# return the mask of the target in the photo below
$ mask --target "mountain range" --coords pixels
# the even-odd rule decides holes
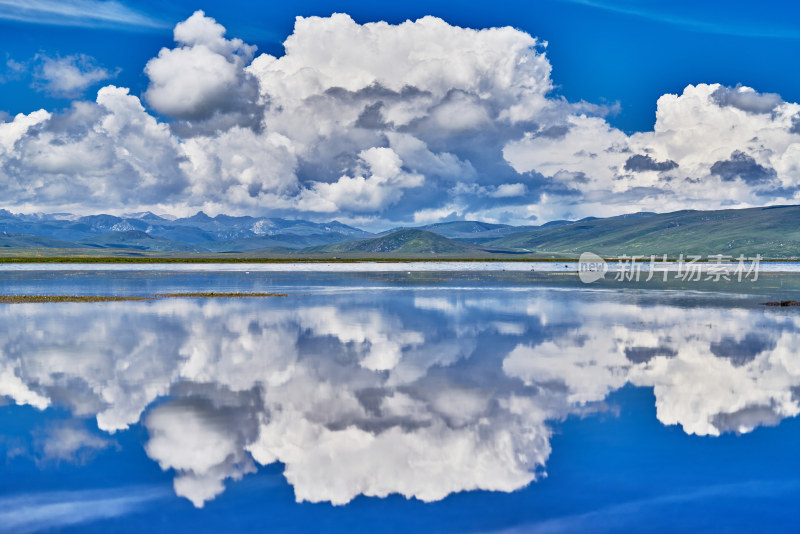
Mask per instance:
[[[722,254],[733,256],[761,254],[764,258],[800,258],[800,206],[771,206],[758,208],[705,211],[687,210],[663,214],[639,213],[607,218],[587,218],[577,221],[558,220],[537,226],[515,226],[474,221],[451,221],[416,227],[401,227],[375,234],[335,221],[321,223],[302,220],[226,215],[209,216],[202,212],[183,218],[159,216],[149,212],[120,216],[102,214],[78,217],[67,214],[16,214],[0,209],[0,251],[5,255],[26,255],[33,251],[38,255],[139,255],[277,257],[408,257],[502,258],[507,257],[573,257],[587,251],[605,256],[667,254],[674,258],[681,254],[703,255]]]
[[[202,212],[186,218],[169,218],[146,212],[120,217],[106,214],[77,217],[66,214],[49,214],[21,215],[0,209],[0,247],[17,246],[71,248],[109,248],[164,252],[241,252],[272,247],[282,247],[293,249],[328,244],[370,236],[368,232],[334,221],[320,224],[302,220],[291,220],[275,218],[237,217],[222,215],[211,217]],[[59,240],[51,243],[43,239]]]

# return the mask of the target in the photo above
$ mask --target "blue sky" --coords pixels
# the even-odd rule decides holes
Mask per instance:
[[[95,191],[98,169],[76,171],[74,165],[20,167],[12,162],[23,154],[33,132],[21,136],[0,162],[0,185],[16,210],[125,211],[140,207],[188,213],[195,209],[340,219],[370,225],[467,217],[518,223],[590,215],[608,215],[643,210],[736,207],[792,202],[797,199],[797,164],[788,146],[799,141],[793,137],[747,145],[747,141],[776,128],[791,130],[797,112],[791,104],[800,100],[800,76],[792,66],[800,53],[799,7],[791,2],[711,2],[556,0],[497,3],[431,2],[380,3],[307,1],[287,3],[224,2],[112,3],[93,0],[41,1],[35,11],[16,0],[0,0],[0,40],[5,55],[0,66],[0,110],[11,116],[43,109],[57,113],[78,100],[94,101],[98,89],[109,84],[125,88],[143,104],[147,113],[172,129],[172,144],[180,145],[174,171],[162,170],[151,193],[132,196],[120,190],[100,196],[116,178],[108,175]],[[457,165],[448,171],[431,169],[385,136],[366,140],[359,130],[350,146],[331,147],[328,139],[288,159],[278,153],[268,165],[284,169],[235,185],[247,193],[231,192],[229,184],[243,169],[226,169],[227,152],[219,148],[215,172],[199,178],[201,162],[185,166],[187,139],[243,125],[240,113],[258,114],[257,135],[275,130],[295,142],[303,135],[270,113],[272,73],[258,81],[259,100],[249,112],[222,110],[228,121],[197,123],[197,111],[188,119],[146,92],[158,83],[144,69],[162,48],[175,49],[189,45],[173,41],[172,27],[199,9],[227,30],[224,37],[257,46],[257,52],[225,57],[243,70],[261,53],[282,57],[284,40],[293,33],[295,18],[348,13],[357,25],[380,21],[397,24],[432,14],[454,27],[478,29],[509,26],[549,44],[536,52],[552,69],[545,80],[548,109],[520,119],[503,119],[491,91],[480,95],[458,84],[452,86],[487,109],[495,134],[488,140],[485,124],[479,132],[437,135],[395,122],[390,131],[410,134],[440,161],[449,154]],[[685,117],[673,130],[710,131],[724,123],[747,133],[708,149],[688,155],[657,135],[655,139],[631,137],[633,133],[653,134],[659,97],[666,94],[681,95],[689,84],[718,84],[735,90],[740,85],[775,97],[771,124],[755,120],[760,113],[711,98],[729,113],[722,118],[716,108],[698,112],[684,97],[665,113]],[[616,148],[677,165],[672,170],[632,170],[626,159],[573,161],[571,154],[609,152]],[[373,148],[389,148],[408,177],[377,184],[370,181],[376,170],[361,152]],[[535,137],[551,127],[580,133],[551,147],[524,138]],[[735,154],[743,154],[744,170],[732,176],[713,173],[714,163],[737,162]],[[79,70],[83,79],[52,81],[63,65]],[[604,125],[571,122],[571,118],[585,113],[603,119]],[[49,188],[31,182],[44,171],[60,186]],[[69,182],[71,191],[85,188],[80,199],[58,195]],[[471,53],[441,42],[453,58]],[[310,70],[319,68],[312,59],[297,56]],[[111,140],[106,146],[119,155],[120,140]],[[444,104],[442,99],[425,111],[432,116]],[[348,116],[342,110],[332,122],[341,126]],[[364,108],[383,103],[365,96]],[[375,72],[374,84],[392,85]],[[367,200],[340,202],[342,196]],[[354,190],[357,179],[364,179],[364,187]],[[245,73],[234,83],[247,84]],[[520,101],[532,95],[514,93]],[[245,99],[244,92],[230,99]]]
[[[160,47],[172,45],[171,27],[200,8],[228,28],[228,32],[257,45],[260,51],[281,55],[283,41],[291,32],[295,16],[326,16],[338,11],[351,14],[358,23],[383,20],[395,23],[431,14],[455,24],[475,28],[511,25],[549,42],[547,53],[554,66],[553,76],[558,92],[569,99],[620,104],[620,111],[609,122],[627,131],[643,131],[653,127],[656,99],[666,92],[679,92],[689,83],[743,84],[765,92],[776,92],[791,101],[800,100],[800,73],[791,66],[800,53],[800,7],[795,2],[770,0],[758,3],[721,1],[697,2],[671,2],[537,0],[532,2],[429,2],[412,1],[396,4],[353,1],[347,2],[311,1],[261,3],[237,0],[219,3],[199,0],[164,3],[126,2],[131,11],[152,19],[159,27],[151,28],[139,25],[95,24],[89,16],[80,18],[88,26],[50,25],[19,22],[8,17],[11,10],[0,2],[0,41],[7,57],[22,61],[42,52],[51,55],[90,54],[107,67],[122,69],[114,81],[140,92],[148,85],[141,69]],[[67,101],[31,89],[29,80],[3,84],[1,109],[14,114],[42,107],[51,108],[67,105]]]

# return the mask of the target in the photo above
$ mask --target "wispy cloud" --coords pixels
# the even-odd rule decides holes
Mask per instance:
[[[119,445],[114,441],[105,437],[91,432],[85,427],[83,422],[74,420],[52,422],[45,427],[37,430],[34,434],[34,448],[37,454],[37,463],[64,462],[83,464],[100,451],[110,448],[115,448],[119,449]]]
[[[83,91],[92,85],[115,76],[117,72],[110,72],[97,64],[93,57],[82,55],[76,55],[53,58],[39,54],[35,59],[36,67],[33,74],[37,82],[34,86],[56,96],[73,97],[80,95]]]
[[[88,523],[93,521],[126,515],[150,502],[170,496],[169,488],[129,487],[128,488],[40,493],[0,498],[0,533],[24,534]]]
[[[706,33],[746,37],[790,39],[800,39],[800,32],[795,28],[782,27],[774,25],[757,24],[751,20],[746,23],[738,24],[729,21],[713,20],[706,20],[674,14],[649,4],[630,5],[600,0],[557,0],[564,2],[582,5],[615,13],[642,18],[657,22],[681,27],[687,30]]]
[[[26,70],[26,65],[11,58],[6,54],[5,68],[0,66],[0,84],[4,83],[10,80],[16,80],[22,77]]]
[[[112,0],[107,1],[95,0],[0,0],[0,19],[39,24],[96,28],[158,29],[171,27],[168,23],[136,11],[119,2]]]

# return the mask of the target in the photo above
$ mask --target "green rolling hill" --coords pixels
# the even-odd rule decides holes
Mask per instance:
[[[251,237],[226,241],[207,242],[202,245],[204,249],[214,252],[245,252],[264,249],[284,248],[294,250],[315,246],[323,246],[327,244],[352,240],[352,236],[347,236],[331,232],[325,235],[315,234],[304,235],[286,234],[270,235]]]
[[[5,248],[49,248],[68,249],[85,248],[80,245],[75,243],[57,239],[35,235],[0,232],[0,247]]]
[[[367,255],[424,256],[434,255],[439,256],[461,256],[466,257],[487,255],[486,251],[472,245],[455,241],[429,231],[417,229],[410,229],[397,231],[379,237],[302,249],[300,253],[306,255],[352,254]]]
[[[152,236],[142,231],[136,230],[128,230],[130,231],[114,232],[90,238],[84,239],[78,242],[82,246],[87,247],[117,249],[131,249],[143,251],[160,252],[201,252],[206,250],[193,245],[173,241],[160,237]]]
[[[502,237],[508,234],[538,227],[532,226],[517,227],[503,224],[495,224],[476,221],[447,221],[449,222],[436,223],[418,227],[401,227],[397,228],[377,234],[377,236],[387,235],[394,232],[404,230],[426,230],[448,238],[468,243],[477,244],[481,244]]]
[[[785,258],[800,257],[800,206],[776,206],[761,208],[709,211],[682,211],[664,214],[639,214],[603,219],[586,220],[552,228],[539,228],[515,233],[487,242],[487,246],[539,253],[578,254],[588,251],[605,256],[666,254],[677,257],[680,253],[701,255],[722,254],[735,256],[760,254],[768,258]]]

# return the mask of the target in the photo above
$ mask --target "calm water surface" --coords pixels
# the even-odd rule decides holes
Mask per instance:
[[[581,284],[573,276],[467,272],[103,272],[74,270],[1,272],[0,293],[151,295],[179,291],[278,291],[287,297],[240,299],[164,298],[140,302],[38,304],[0,304],[0,531],[7,532],[649,532],[797,530],[800,489],[800,348],[800,308],[763,307],[765,300],[799,299],[797,275],[766,275],[756,284],[676,286]]]

